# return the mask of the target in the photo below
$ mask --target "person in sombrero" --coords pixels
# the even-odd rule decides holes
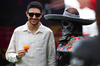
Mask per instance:
[[[68,6],[64,11],[63,15],[59,14],[48,14],[44,15],[44,18],[47,20],[49,20],[53,22],[58,22],[56,23],[61,22],[62,28],[62,36],[59,40],[59,45],[57,49],[58,54],[59,58],[58,56],[58,61],[57,66],[65,66],[70,65],[69,62],[71,57],[71,53],[73,50],[74,45],[80,40],[82,39],[86,39],[88,37],[84,36],[83,37],[82,29],[82,25],[90,25],[91,24],[96,20],[92,19],[84,19],[80,18],[78,10],[72,7]]]

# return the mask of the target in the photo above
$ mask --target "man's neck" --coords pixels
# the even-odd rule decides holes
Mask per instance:
[[[33,33],[37,31],[40,25],[41,25],[40,22],[38,24],[34,25],[33,25],[29,22],[27,23],[28,25],[29,30]]]

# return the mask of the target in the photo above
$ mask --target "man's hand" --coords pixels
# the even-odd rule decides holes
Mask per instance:
[[[16,56],[17,58],[21,58],[25,56],[26,52],[26,50],[22,49],[24,50],[18,50],[18,55]]]

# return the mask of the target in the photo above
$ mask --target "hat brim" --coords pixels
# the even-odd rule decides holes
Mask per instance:
[[[83,25],[87,25],[91,24],[96,20],[94,19],[87,19],[77,18],[69,17],[58,14],[46,14],[48,15],[44,15],[44,17],[47,21],[48,20],[56,22],[61,22],[61,20],[63,20],[73,22],[77,22]]]

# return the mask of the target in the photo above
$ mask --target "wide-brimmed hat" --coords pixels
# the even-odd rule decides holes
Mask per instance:
[[[74,23],[72,22],[76,22],[83,25],[87,25],[91,24],[96,20],[94,19],[86,19],[80,18],[79,14],[78,15],[69,13],[68,11],[67,13],[67,9],[71,8],[73,7],[69,7],[65,9],[63,15],[59,14],[48,14],[44,15],[44,17],[47,21],[48,20],[55,22],[62,22],[62,19],[64,21],[68,21]],[[78,11],[76,12],[80,13]]]

